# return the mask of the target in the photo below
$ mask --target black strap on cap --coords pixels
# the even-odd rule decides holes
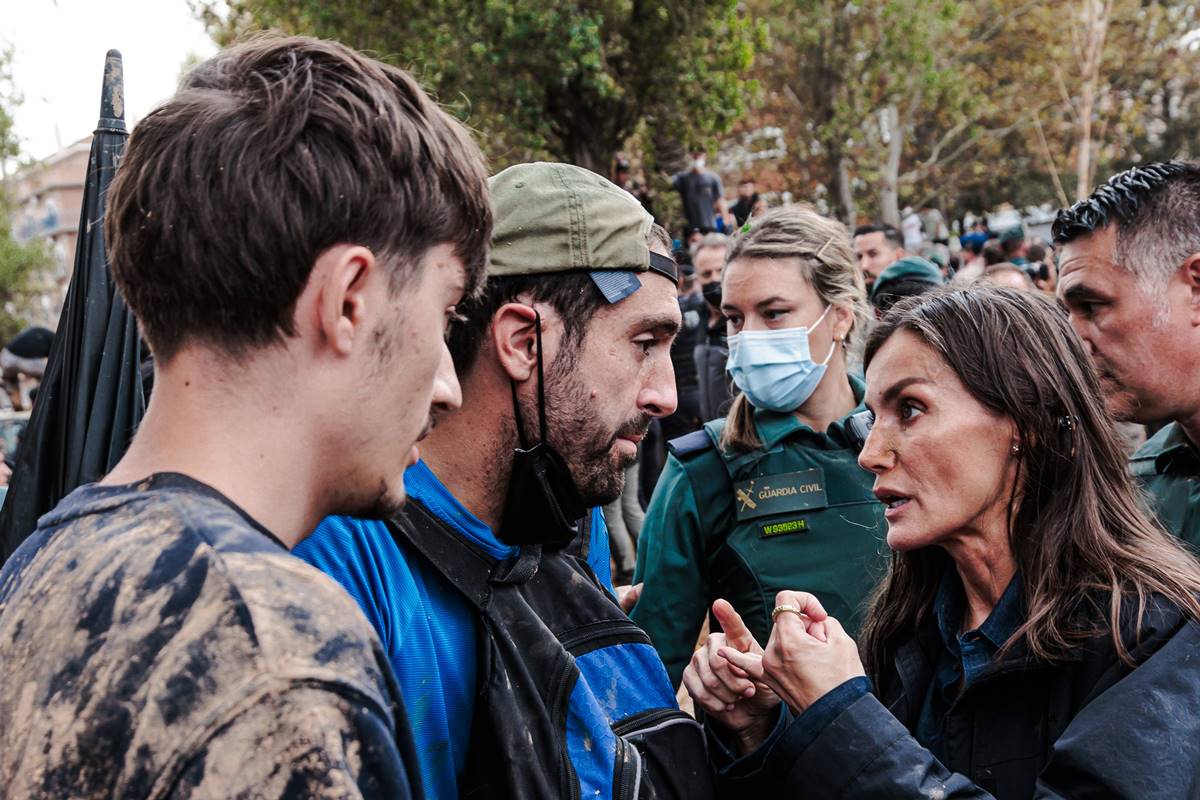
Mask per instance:
[[[672,282],[678,282],[678,267],[673,258],[651,251],[649,255],[649,269],[672,280]]]

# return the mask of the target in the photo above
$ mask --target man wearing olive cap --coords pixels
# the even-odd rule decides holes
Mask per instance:
[[[462,410],[442,417],[422,445],[423,459],[405,473],[411,505],[389,524],[342,518],[326,520],[299,554],[343,583],[378,629],[410,709],[428,795],[547,798],[636,796],[638,784],[657,796],[711,797],[702,731],[675,706],[672,686],[647,636],[621,611],[610,586],[607,536],[596,508],[618,497],[627,468],[651,419],[671,414],[677,404],[669,348],[681,322],[669,240],[632,196],[598,175],[570,165],[539,163],[511,167],[489,180],[496,220],[487,282],[479,296],[460,305],[463,320],[451,330],[449,346],[464,389]]]

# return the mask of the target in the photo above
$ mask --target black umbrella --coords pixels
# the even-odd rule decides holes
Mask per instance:
[[[97,480],[119,461],[146,409],[140,366],[141,346],[134,318],[116,288],[106,259],[103,232],[107,191],[124,150],[128,134],[124,120],[123,67],[119,51],[108,51],[102,87],[100,118],[94,134],[87,171],[72,277],[42,383],[16,457],[16,464],[0,519],[0,564],[35,530],[38,518],[79,485]]]

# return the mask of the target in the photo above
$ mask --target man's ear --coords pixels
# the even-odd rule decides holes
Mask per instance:
[[[1181,275],[1189,292],[1190,318],[1193,326],[1200,326],[1200,253],[1194,253],[1185,260],[1181,269]]]
[[[493,316],[490,331],[491,343],[502,370],[515,382],[524,382],[535,375],[537,360],[537,312],[531,306],[517,302],[510,302],[500,307]],[[542,352],[545,364],[546,353]]]
[[[379,267],[372,250],[360,245],[340,244],[329,248],[319,255],[310,277],[310,283],[305,292],[316,291],[317,327],[323,339],[340,355],[348,355],[352,350],[356,339],[366,335],[365,327],[370,302],[379,302],[368,295],[368,288]]]

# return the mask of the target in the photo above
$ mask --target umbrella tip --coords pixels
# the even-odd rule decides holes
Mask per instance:
[[[124,110],[123,64],[120,52],[111,48],[107,53],[103,78],[100,117],[97,128],[125,133]]]

